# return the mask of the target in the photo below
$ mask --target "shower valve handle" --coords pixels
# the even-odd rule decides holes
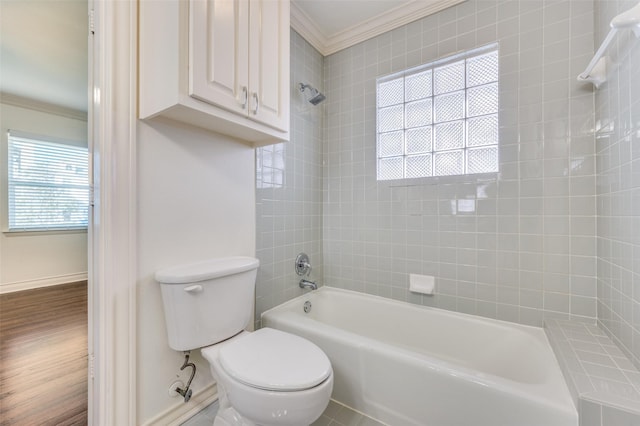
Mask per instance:
[[[304,253],[300,253],[297,257],[295,261],[295,270],[298,276],[302,276],[306,274],[308,276],[311,274],[312,267],[309,261],[309,257]]]

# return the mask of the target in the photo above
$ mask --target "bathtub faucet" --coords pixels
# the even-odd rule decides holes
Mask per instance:
[[[300,288],[308,288],[312,290],[316,290],[317,289],[317,285],[315,282],[307,280],[303,278],[303,279],[300,280],[299,285]]]

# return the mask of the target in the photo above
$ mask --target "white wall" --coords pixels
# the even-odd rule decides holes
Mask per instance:
[[[64,231],[62,232],[31,232],[13,233],[1,232],[0,237],[0,293],[62,283],[86,278],[87,268],[87,231]],[[7,225],[7,133],[9,129],[62,139],[85,146],[87,142],[87,124],[85,120],[29,108],[1,103],[0,108],[0,125],[2,137],[0,148],[1,175],[0,196],[0,209],[1,223],[4,231]]]
[[[137,143],[138,169],[137,242],[138,271],[137,326],[138,332],[137,405],[138,425],[156,419],[161,422],[162,413],[174,407],[186,408],[181,400],[167,396],[167,389],[178,377],[186,383],[190,369],[180,372],[184,354],[170,349],[168,345],[160,289],[153,276],[158,269],[209,258],[231,255],[244,255],[255,256],[255,204],[254,149],[223,136],[165,121],[139,122]],[[212,382],[208,364],[200,357],[199,350],[192,353],[198,372],[192,386],[195,394]]]

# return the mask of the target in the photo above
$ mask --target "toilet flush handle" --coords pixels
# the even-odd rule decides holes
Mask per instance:
[[[203,289],[201,285],[190,285],[192,286],[185,287],[184,290],[185,292],[192,293],[198,293],[203,291]]]

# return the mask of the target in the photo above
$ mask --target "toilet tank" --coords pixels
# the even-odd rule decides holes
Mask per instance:
[[[256,276],[259,260],[254,258],[237,256],[233,257],[218,258],[156,271],[155,278],[161,288],[169,345],[174,350],[185,351],[215,344],[240,332],[248,325],[253,312]]]

